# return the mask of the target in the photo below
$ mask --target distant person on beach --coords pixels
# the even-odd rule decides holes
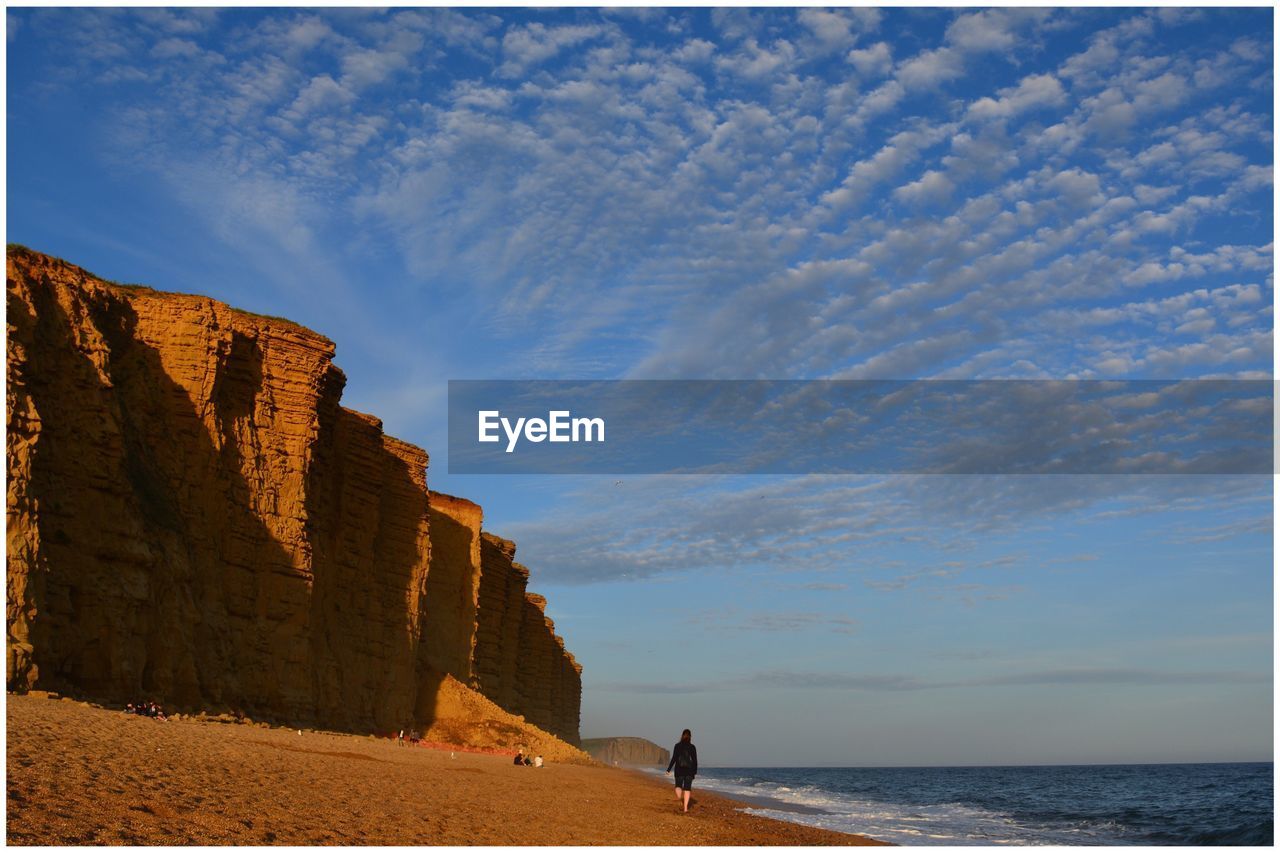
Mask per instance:
[[[697,751],[691,740],[691,732],[688,728],[682,732],[681,740],[674,746],[666,772],[670,774],[674,766],[675,772],[675,792],[678,802],[683,802],[683,811],[688,812],[693,779],[697,772]]]
[[[398,735],[397,741],[399,746],[405,746],[405,734],[404,729],[400,729]]]
[[[542,767],[544,763],[543,758],[540,754],[534,758],[533,762],[533,766],[538,768]]]
[[[141,702],[137,704],[129,703],[126,707],[126,713],[153,718],[162,721],[167,721],[167,717],[163,711],[162,707],[153,702]]]
[[[518,751],[512,763],[516,766],[523,766],[524,762],[523,751]]]

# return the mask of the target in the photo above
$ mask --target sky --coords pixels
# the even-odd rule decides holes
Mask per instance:
[[[450,476],[446,448],[448,379],[1270,379],[1273,360],[1273,19],[1270,9],[531,9],[11,9],[6,10],[8,237],[111,279],[209,295],[250,311],[289,317],[331,337],[348,380],[343,404],[381,416],[388,432],[430,451],[429,484],[483,504],[487,529],[513,539],[569,648],[584,666],[582,736],[642,736],[668,746],[689,726],[706,765],[940,765],[1271,760],[1273,745],[1272,478],[1263,476]]]

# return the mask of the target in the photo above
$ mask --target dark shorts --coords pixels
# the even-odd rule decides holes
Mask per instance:
[[[675,786],[684,790],[687,791],[691,790],[694,776],[690,775],[675,775]]]

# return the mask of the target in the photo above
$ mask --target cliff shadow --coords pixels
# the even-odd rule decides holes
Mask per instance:
[[[31,621],[32,658],[36,669],[28,683],[10,687],[50,689],[114,703],[147,698],[181,710],[237,711],[290,722],[311,716],[310,697],[298,692],[300,660],[285,647],[308,626],[288,611],[290,598],[305,598],[305,580],[294,573],[292,558],[259,517],[233,441],[216,445],[186,390],[168,375],[158,352],[138,337],[138,315],[128,298],[114,291],[55,284],[46,273],[25,276],[32,305],[16,297],[12,281],[7,305],[20,335],[29,330],[23,383],[40,417],[39,435],[32,450],[29,487],[40,505],[35,530],[41,559],[26,593],[35,612]],[[230,418],[252,418],[251,404]],[[95,330],[105,347],[93,347]]]
[[[470,683],[477,613],[476,599],[480,568],[477,560],[479,527],[473,528],[431,504],[429,515],[432,557],[431,568],[427,576],[422,638],[422,662],[429,669],[452,675],[465,685]]]
[[[414,724],[422,730],[430,728],[437,720],[440,707],[440,693],[446,677],[444,673],[429,667],[419,669],[418,682],[418,688],[413,717]]]
[[[326,387],[321,395],[320,424],[307,497],[308,530],[312,544],[314,584],[311,604],[313,683],[319,714],[348,729],[386,732],[410,727],[423,691],[419,682],[418,661],[423,625],[422,610],[428,574],[428,500],[425,482],[426,457],[421,451],[385,436],[377,419],[342,408],[338,403],[343,377],[335,370],[325,377]]]

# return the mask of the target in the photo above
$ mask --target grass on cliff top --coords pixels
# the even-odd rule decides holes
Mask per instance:
[[[11,254],[24,254],[52,260],[79,270],[87,276],[116,287],[142,292],[153,293],[159,295],[166,295],[166,292],[141,284],[120,282],[95,273],[82,266],[73,263],[63,258],[33,249],[23,244],[11,242],[7,244],[7,251]],[[179,295],[195,295],[193,294],[175,294]]]
[[[46,258],[76,268],[88,276],[115,287],[138,293],[160,296],[185,296],[199,298],[207,298],[224,305],[231,310],[246,316],[278,323],[319,336],[332,344],[332,340],[326,335],[285,317],[255,312],[231,305],[203,294],[199,294],[160,290],[144,284],[120,282],[97,274],[83,267],[59,257],[35,250],[23,244],[11,242],[6,245],[9,254],[24,254]]]

